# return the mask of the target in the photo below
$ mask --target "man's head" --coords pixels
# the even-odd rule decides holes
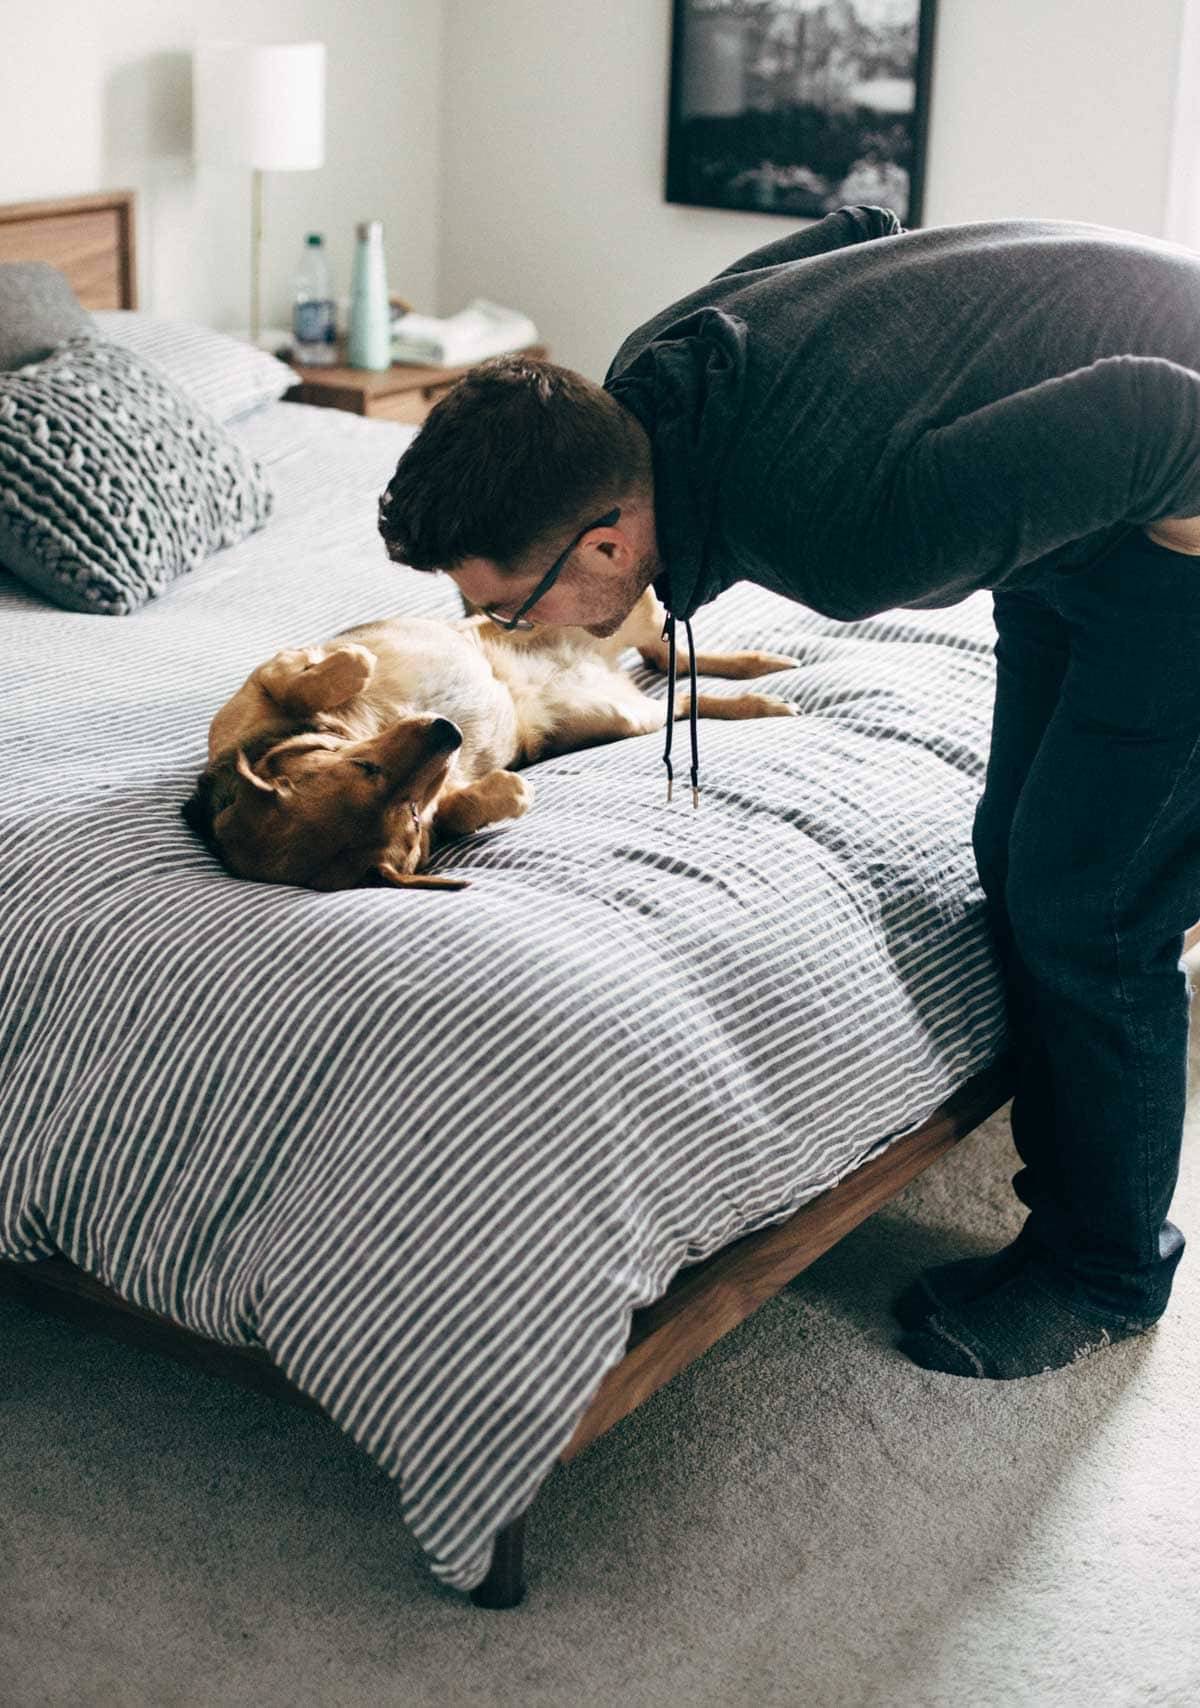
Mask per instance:
[[[552,585],[525,616],[529,622],[583,626],[598,635],[611,635],[662,568],[655,534],[651,443],[641,423],[610,394],[575,372],[547,361],[518,355],[495,358],[472,369],[430,412],[379,501],[379,527],[391,559],[421,570],[444,570],[472,603],[511,617],[530,596],[559,556],[578,538]],[[616,509],[620,516],[609,526],[590,526]]]

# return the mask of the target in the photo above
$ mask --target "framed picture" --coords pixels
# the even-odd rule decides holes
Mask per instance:
[[[674,0],[668,131],[666,200],[672,202],[817,218],[846,204],[888,205],[909,229],[920,224],[936,0]]]

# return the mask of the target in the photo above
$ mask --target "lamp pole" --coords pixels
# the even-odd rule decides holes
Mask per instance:
[[[249,44],[229,41],[197,42],[193,57],[194,153],[199,161],[251,170],[250,291],[250,340],[257,345],[263,329],[264,172],[314,170],[324,164],[325,95],[325,45],[319,42]]]

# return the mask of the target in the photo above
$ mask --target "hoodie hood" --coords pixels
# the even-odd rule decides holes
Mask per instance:
[[[619,374],[610,369],[603,386],[638,418],[651,440],[657,544],[665,567],[653,586],[667,613],[662,638],[668,642],[668,711],[673,714],[675,699],[675,623],[682,619],[687,632],[691,689],[691,781],[694,807],[699,794],[695,658],[690,616],[725,588],[724,565],[714,561],[718,545],[716,517],[722,480],[744,401],[747,329],[741,318],[708,306],[665,327]],[[663,759],[668,773],[668,801],[671,797],[673,716],[668,715]]]
[[[665,569],[653,586],[664,604],[679,619],[691,618],[697,608],[721,592],[725,583],[713,558],[717,546],[715,522],[720,486],[744,400],[748,333],[743,320],[720,309],[706,306],[669,325],[616,374],[611,367],[603,387],[638,418],[651,440],[657,538]]]

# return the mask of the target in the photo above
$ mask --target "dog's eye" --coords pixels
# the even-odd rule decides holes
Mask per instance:
[[[354,760],[353,763],[372,777],[382,775],[382,767],[372,762],[360,760]]]

